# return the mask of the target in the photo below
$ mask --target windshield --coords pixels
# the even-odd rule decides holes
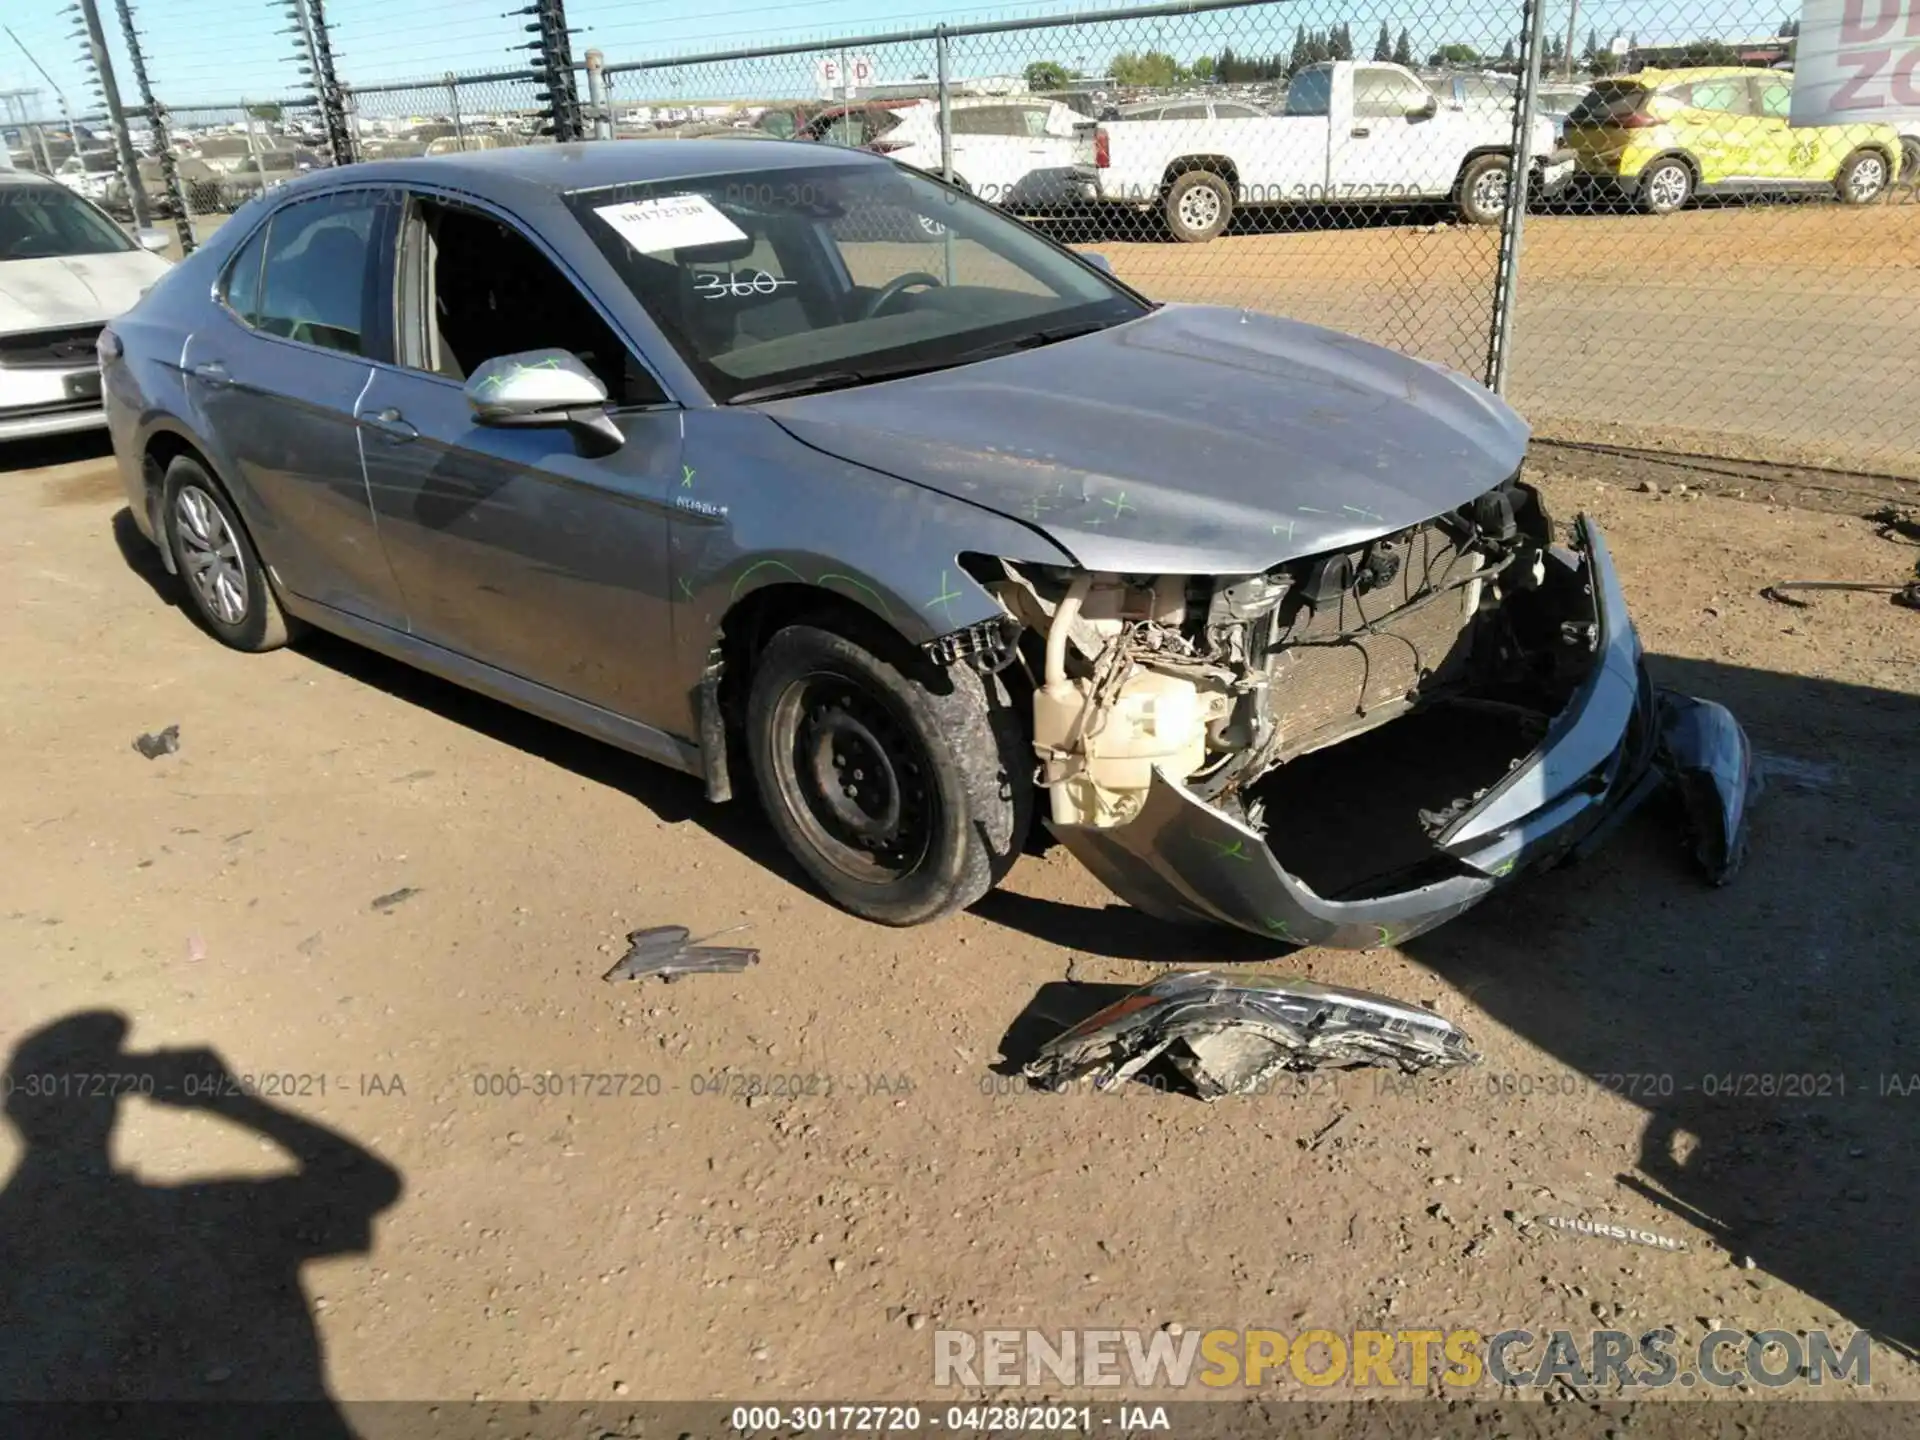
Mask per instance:
[[[131,241],[106,215],[69,190],[54,184],[0,187],[0,260],[9,260],[117,253],[134,248]]]
[[[1148,307],[1095,270],[995,209],[905,168],[870,163],[739,172],[571,193],[568,205],[711,394],[722,402],[775,390],[806,389],[964,362],[997,345],[1017,348],[1137,317]]]

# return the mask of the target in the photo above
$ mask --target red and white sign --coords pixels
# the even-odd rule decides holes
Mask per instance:
[[[1796,50],[1791,122],[1794,126],[1829,125],[1869,122],[1920,123],[1920,0],[1805,0]]]
[[[850,97],[861,90],[870,87],[877,77],[877,67],[873,57],[865,55],[846,56],[833,55],[822,57],[816,64],[816,79],[823,92]]]

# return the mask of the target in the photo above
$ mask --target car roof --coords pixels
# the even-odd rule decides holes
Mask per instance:
[[[504,202],[531,192],[551,195],[630,184],[687,179],[734,171],[794,169],[891,164],[867,152],[803,142],[715,137],[666,142],[644,139],[529,145],[428,156],[399,157],[318,171],[284,188],[287,194],[308,193],[342,184],[376,182],[433,184],[463,189],[482,198]]]
[[[21,187],[36,186],[61,188],[51,178],[31,171],[0,170],[0,185],[9,185]]]

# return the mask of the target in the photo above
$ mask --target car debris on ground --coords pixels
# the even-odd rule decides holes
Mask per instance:
[[[759,950],[747,947],[715,947],[705,945],[704,940],[748,927],[734,926],[692,943],[688,927],[671,925],[636,930],[628,935],[629,951],[601,978],[609,982],[656,975],[669,982],[679,975],[698,973],[734,973],[758,963]]]
[[[377,897],[370,904],[370,909],[385,914],[421,892],[418,887],[407,886]]]
[[[167,754],[177,753],[179,746],[179,725],[173,724],[156,733],[145,733],[135,738],[131,745],[145,758],[153,760]]]
[[[1041,1089],[1056,1090],[1087,1077],[1102,1091],[1117,1086],[1162,1057],[1203,1101],[1251,1091],[1277,1071],[1333,1067],[1396,1066],[1404,1073],[1474,1063],[1479,1059],[1466,1036],[1442,1016],[1365,991],[1326,985],[1301,978],[1246,978],[1206,970],[1176,973],[1142,987],[1050,1040],[1022,1072]]]

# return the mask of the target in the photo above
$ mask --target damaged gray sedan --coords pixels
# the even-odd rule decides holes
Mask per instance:
[[[1752,769],[1744,734],[1721,707],[1655,693],[1601,534],[1583,519],[1559,540],[1522,468],[1529,432],[1512,410],[1464,377],[1333,331],[1238,310],[1151,303],[1081,257],[932,178],[856,151],[718,141],[542,147],[344,167],[255,199],[100,337],[106,408],[131,508],[209,633],[240,650],[267,650],[312,624],[701,778],[714,801],[732,796],[744,761],[778,836],[822,889],[856,914],[895,925],[928,921],[976,901],[1003,876],[1041,821],[1116,894],[1155,916],[1231,924],[1281,942],[1369,946],[1412,937],[1582,843],[1670,778],[1714,879],[1738,864]]]

